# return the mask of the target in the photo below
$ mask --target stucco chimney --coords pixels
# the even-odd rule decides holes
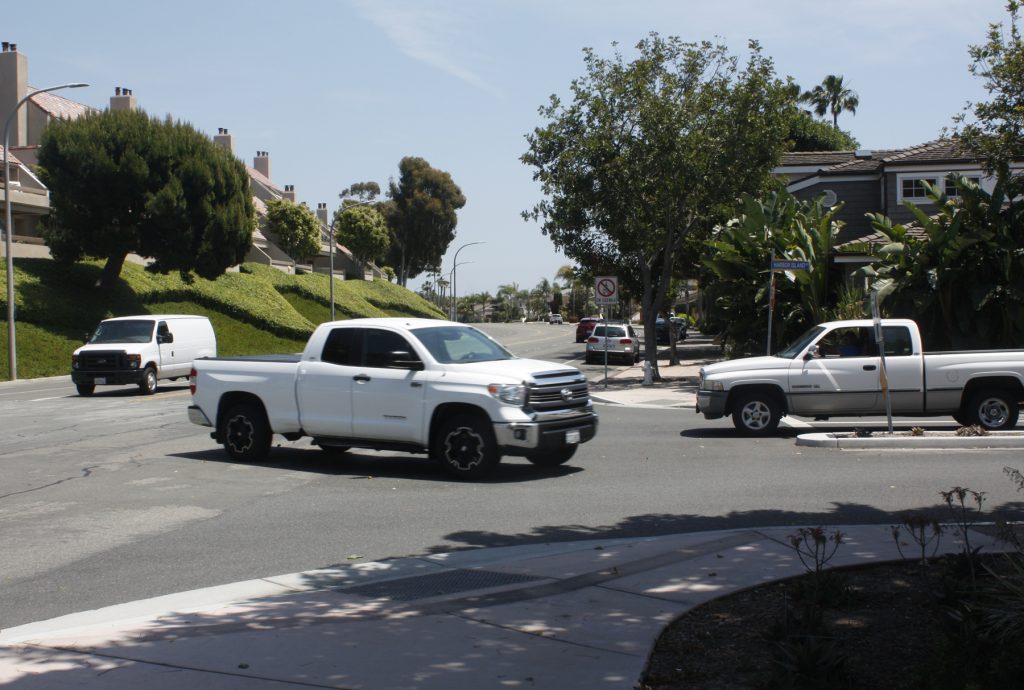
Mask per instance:
[[[226,149],[229,153],[233,154],[233,136],[229,133],[227,128],[218,128],[218,134],[213,137],[214,143],[219,145]]]
[[[330,224],[329,216],[326,202],[320,202],[317,206],[316,215],[317,217],[323,225],[329,228]]]
[[[265,151],[258,151],[256,156],[254,159],[253,167],[261,174],[269,180],[271,179],[271,169],[269,153]]]
[[[296,195],[294,189],[294,185],[285,185],[283,197],[294,203],[296,200]]]
[[[132,95],[132,91],[124,87],[115,87],[115,93],[110,99],[110,103],[109,107],[110,111],[120,111],[127,110],[134,111],[137,107],[136,98]]]
[[[18,53],[16,44],[3,41],[3,50],[0,54],[0,113],[5,113],[1,117],[5,117],[13,111],[18,102],[28,94],[27,75],[27,56]],[[28,136],[28,118],[29,108],[22,106],[11,120],[9,132],[9,142],[12,147],[29,145]]]

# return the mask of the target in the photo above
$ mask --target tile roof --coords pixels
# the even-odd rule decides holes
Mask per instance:
[[[801,151],[799,152],[790,152],[783,154],[781,165],[785,167],[796,166],[812,166],[816,165],[824,167],[838,164],[852,159],[855,155],[855,151]]]
[[[13,152],[13,148],[8,150],[8,160],[9,164],[16,165],[21,165],[21,162],[16,156]],[[2,144],[0,144],[0,158],[1,160],[4,153],[4,148]]]
[[[279,193],[279,195],[283,194],[283,190],[274,183],[267,177],[253,167],[246,166],[248,172],[251,178],[268,188]]]
[[[30,98],[34,104],[51,116],[63,119],[75,119],[91,112],[98,112],[98,110],[50,92],[34,93]]]
[[[831,152],[792,152],[783,155],[782,167],[813,166],[821,166],[816,174],[822,176],[864,173],[875,173],[889,166],[897,166],[906,164],[949,163],[975,162],[978,158],[961,148],[957,140],[948,138],[931,141],[902,149],[886,149],[869,151],[866,156],[859,157],[853,151]]]

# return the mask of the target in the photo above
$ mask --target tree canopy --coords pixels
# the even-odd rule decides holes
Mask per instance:
[[[336,231],[336,239],[348,248],[360,262],[376,262],[387,253],[390,246],[389,232],[383,216],[378,210],[369,205],[344,205],[335,213],[334,224]]]
[[[164,273],[178,270],[185,278],[193,272],[210,280],[244,259],[251,245],[256,216],[249,190],[249,179],[243,163],[188,124],[152,118],[140,111],[106,111],[74,120],[54,120],[43,133],[39,150],[40,177],[51,192],[51,211],[43,234],[56,260],[77,262],[86,256],[107,259],[100,283],[107,287],[116,280],[127,255],[133,252],[154,260],[148,269]]]
[[[414,278],[425,270],[439,266],[443,255],[454,238],[457,221],[457,211],[465,205],[466,199],[449,173],[433,168],[424,158],[406,157],[399,162],[399,176],[397,181],[392,180],[389,185],[389,201],[382,207],[391,235],[391,245],[386,262],[396,269],[398,284],[405,286],[409,278]]]
[[[1020,4],[1017,0],[1010,0],[1007,4],[1009,27],[1006,34],[1002,23],[990,24],[986,43],[969,47],[969,52],[972,62],[969,68],[972,75],[982,78],[991,100],[968,105],[964,114],[957,118],[958,124],[964,124],[967,114],[974,115],[975,121],[962,126],[959,133],[962,144],[983,158],[989,171],[995,172],[1008,167],[1010,161],[1024,159],[1024,108],[1021,103],[1024,86],[1024,46],[1018,24]]]
[[[741,192],[756,194],[770,184],[770,171],[785,150],[787,130],[795,108],[793,99],[756,42],[751,42],[745,68],[722,44],[687,43],[653,33],[636,45],[637,58],[628,64],[619,52],[607,60],[591,49],[584,49],[585,74],[571,83],[572,101],[565,104],[555,94],[539,113],[549,122],[526,136],[529,148],[521,161],[535,168],[534,179],[540,182],[545,198],[523,214],[525,219],[542,220],[542,231],[569,257],[590,270],[609,269],[632,294],[640,293],[645,325],[653,333],[656,314],[663,310],[676,260],[689,234],[702,238],[729,215]],[[647,360],[656,368],[656,345],[652,339],[647,342]]]
[[[266,226],[269,231],[277,236],[279,246],[290,256],[297,259],[304,259],[318,254],[321,248],[321,228],[317,218],[306,206],[297,204],[285,199],[272,199],[266,202],[267,210]]]

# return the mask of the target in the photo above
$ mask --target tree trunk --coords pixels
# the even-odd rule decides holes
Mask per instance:
[[[118,279],[123,266],[126,259],[127,253],[123,253],[119,255],[109,256],[102,270],[98,286],[104,290],[109,290],[114,286]]]

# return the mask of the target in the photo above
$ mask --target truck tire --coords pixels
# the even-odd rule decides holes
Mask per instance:
[[[574,455],[578,447],[577,445],[572,445],[551,451],[532,453],[526,455],[527,460],[533,464],[546,467],[553,467],[562,465],[569,461]]]
[[[249,402],[233,404],[226,412],[223,419],[223,446],[232,459],[245,462],[258,462],[264,459],[269,451],[272,435],[262,406]]]
[[[450,475],[462,479],[478,479],[486,476],[493,471],[500,461],[500,456],[490,422],[478,415],[460,414],[443,421],[440,425],[434,441],[434,458]]]
[[[84,384],[76,384],[76,388],[79,395],[86,397],[93,395],[95,388],[95,384]]]
[[[735,428],[745,435],[750,436],[766,436],[775,433],[781,418],[781,407],[775,396],[768,392],[756,391],[740,393],[734,404],[732,417]]]
[[[1019,408],[1015,397],[1007,391],[1002,389],[979,390],[971,396],[968,401],[965,413],[967,420],[988,430],[1008,430],[1016,426],[1019,414]]]
[[[147,395],[152,395],[156,392],[158,385],[156,370],[150,366],[145,369],[142,380],[139,383],[139,388],[142,394]]]

